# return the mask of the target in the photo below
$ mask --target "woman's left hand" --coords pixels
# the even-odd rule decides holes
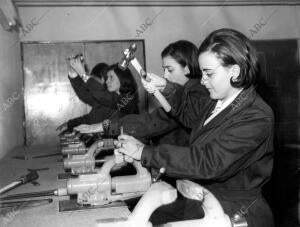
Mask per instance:
[[[167,80],[161,76],[159,76],[153,73],[147,73],[147,77],[149,81],[150,79],[150,82],[154,84],[159,90],[163,90],[166,86],[167,82]]]
[[[148,93],[152,94],[156,92],[158,90],[162,91],[166,87],[167,81],[163,77],[156,75],[152,73],[147,73],[147,79],[142,78],[142,83],[144,87],[147,91]]]
[[[125,134],[123,134],[118,137],[118,141],[116,145],[117,147],[117,151],[126,155],[136,160],[140,160],[141,158],[142,152],[145,145],[141,142],[133,137]]]
[[[102,123],[98,123],[96,124],[89,125],[83,124],[78,126],[74,128],[75,131],[79,131],[79,132],[84,134],[93,133],[103,132],[103,128]]]
[[[142,77],[142,84],[147,92],[150,94],[156,93],[155,92],[159,89],[151,82],[152,81],[148,82],[144,79]]]

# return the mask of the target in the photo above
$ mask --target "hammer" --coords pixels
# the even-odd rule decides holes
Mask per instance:
[[[21,178],[19,180],[15,181],[8,185],[0,189],[0,194],[4,194],[3,193],[12,189],[20,185],[25,184],[29,182],[31,182],[39,178],[38,174],[36,170],[32,170],[34,171],[30,171],[27,175],[23,176],[21,176]]]
[[[147,77],[147,75],[138,61],[135,57],[135,52],[137,48],[136,44],[135,43],[131,44],[129,48],[124,50],[122,60],[119,62],[118,67],[124,70],[128,67],[129,63],[132,65],[142,78],[149,82],[151,81],[149,77]],[[160,103],[166,112],[168,112],[171,110],[171,106],[170,105],[163,95],[161,94],[159,90],[156,90],[153,94]]]

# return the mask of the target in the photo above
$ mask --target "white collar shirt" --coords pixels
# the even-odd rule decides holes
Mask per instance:
[[[237,93],[233,95],[224,102],[220,100],[218,100],[216,105],[213,111],[211,112],[212,114],[205,120],[204,125],[204,126],[209,122],[215,117],[223,110],[232,103],[235,99],[241,92],[244,89],[242,89],[237,92]]]

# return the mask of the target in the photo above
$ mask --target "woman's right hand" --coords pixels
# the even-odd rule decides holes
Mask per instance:
[[[73,58],[69,60],[70,66],[78,75],[82,75],[86,73],[85,70],[84,65],[80,59],[81,58]]]
[[[150,79],[150,83],[151,83],[156,87],[158,88],[156,89],[163,90],[165,88],[167,83],[166,79],[165,79],[162,77],[152,73],[147,73],[147,77],[149,81]],[[146,80],[147,82],[147,79]]]
[[[74,130],[79,131],[79,132],[84,134],[91,133],[95,133],[99,132],[101,133],[103,132],[103,128],[102,123],[100,123],[96,124],[88,125],[84,124],[80,125],[74,128]]]
[[[159,76],[152,73],[147,73],[147,77],[145,80],[143,77],[142,82],[142,83],[145,89],[148,93],[152,94],[156,92],[158,90],[162,91],[165,88],[167,81],[163,78]]]

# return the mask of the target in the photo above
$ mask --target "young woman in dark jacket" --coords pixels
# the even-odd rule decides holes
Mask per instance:
[[[68,130],[71,131],[77,126],[81,124],[92,124],[103,121],[103,120],[108,118],[117,119],[131,113],[138,113],[138,107],[137,86],[133,76],[129,69],[123,70],[118,69],[117,65],[108,66],[104,63],[100,63],[95,66],[91,72],[91,76],[84,74],[85,70],[82,62],[78,59],[73,59],[70,63],[76,73],[69,73],[69,78],[72,86],[79,99],[92,107],[91,111],[86,115],[72,119],[58,127],[58,130],[62,130],[67,126]]]
[[[164,76],[169,82],[182,91],[180,97],[184,100],[196,100],[204,105],[209,98],[207,90],[200,83],[200,77],[201,73],[199,69],[199,65],[197,59],[197,48],[192,42],[181,40],[176,42],[169,44],[161,53]],[[157,108],[152,113],[132,114],[126,116],[115,120],[110,119],[109,135],[120,135],[120,128],[122,125],[124,133],[129,134],[147,141],[151,139],[155,144],[166,143],[180,145],[187,145],[190,132],[189,128],[185,127],[172,116],[161,108]],[[103,124],[102,123],[95,125],[83,125],[76,128],[76,129],[83,133],[99,132],[103,132]]]
[[[176,105],[180,96],[177,89],[168,83],[166,89],[170,95],[165,94],[172,106],[172,114],[186,126],[192,126],[192,132],[190,138],[189,146],[177,146],[166,144],[154,146],[146,146],[131,136],[125,135],[119,136],[118,151],[127,155],[137,160],[141,160],[142,166],[150,168],[158,168],[165,167],[166,175],[177,178],[186,178],[194,181],[208,188],[219,200],[225,212],[231,217],[238,212],[245,217],[249,227],[274,227],[272,213],[261,193],[262,186],[270,179],[273,163],[273,129],[274,119],[272,110],[255,91],[254,85],[258,67],[257,57],[255,51],[247,37],[237,31],[230,29],[221,29],[213,32],[204,40],[199,49],[199,63],[202,74],[201,83],[208,89],[211,99],[205,112],[197,103],[186,102],[182,99],[180,106]],[[154,223],[173,220],[179,220],[195,218],[199,210],[187,202],[184,208],[171,204],[161,216],[166,220],[155,220],[155,214],[151,217]],[[198,120],[192,120],[198,115]],[[151,91],[150,85],[146,88]]]

